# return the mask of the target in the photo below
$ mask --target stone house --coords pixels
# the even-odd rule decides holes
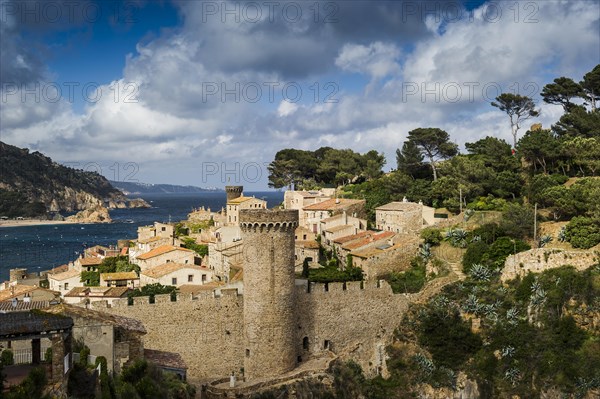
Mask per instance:
[[[304,207],[302,212],[304,221],[303,226],[316,234],[321,234],[321,221],[345,212],[350,216],[357,218],[366,218],[366,213],[365,208],[366,200],[361,200],[334,198]]]
[[[25,285],[12,282],[14,283],[6,283],[0,284],[0,302],[17,300],[22,302],[51,301],[60,298],[60,292],[42,288],[37,286]]]
[[[335,189],[323,189],[316,191],[300,191],[288,190],[284,192],[284,209],[295,209],[299,211],[299,222],[300,226],[304,226],[304,214],[302,211],[304,207],[331,199],[335,194]]]
[[[51,290],[60,292],[61,296],[67,293],[73,288],[77,287],[81,287],[85,284],[81,280],[81,272],[74,268],[61,273],[53,274],[48,274],[48,279],[50,291]]]
[[[119,255],[120,251],[117,247],[108,247],[100,245],[95,245],[95,246],[84,249],[84,257],[97,257],[103,259],[107,257],[115,257]]]
[[[213,281],[213,271],[205,267],[188,264],[183,264],[174,262],[170,262],[152,268],[143,270],[140,274],[140,282],[141,286],[157,283],[165,285],[179,286],[185,284],[205,284]]]
[[[405,202],[392,202],[375,209],[376,217],[376,228],[379,230],[405,234],[417,234],[425,226],[431,225],[435,224],[434,215],[434,208],[425,206],[421,203]]]
[[[227,224],[232,225],[239,225],[239,214],[240,210],[245,209],[267,209],[267,201],[253,197],[240,196],[240,197],[235,198],[228,201],[226,210],[227,214]]]
[[[75,287],[63,296],[64,302],[70,304],[88,304],[93,302],[104,301],[111,305],[116,300],[126,298],[130,289],[127,287]]]
[[[138,240],[143,240],[154,237],[173,238],[175,234],[174,225],[165,223],[155,222],[153,226],[146,226],[138,227]]]
[[[295,241],[295,254],[296,266],[303,265],[304,259],[308,258],[310,262],[319,262],[319,244],[314,240],[306,240],[304,241]]]
[[[144,349],[142,337],[146,334],[146,330],[141,322],[132,318],[114,315],[73,305],[61,304],[45,310],[46,313],[67,316],[73,320],[73,339],[82,341],[90,350],[90,356],[104,356],[107,360],[107,366],[109,373],[114,372],[118,373],[122,370],[123,366],[144,356]]]
[[[135,258],[135,262],[137,263],[142,271],[167,263],[175,262],[177,263],[193,265],[194,264],[195,252],[188,249],[171,245],[163,245],[148,252],[140,255]]]
[[[241,240],[233,242],[221,242],[209,243],[209,255],[208,267],[213,271],[215,279],[219,281],[229,281],[229,275],[232,267],[240,267],[243,261],[243,242]]]
[[[98,267],[102,262],[102,258],[96,257],[78,257],[73,263],[74,269],[80,272],[87,271],[96,271]]]
[[[137,288],[139,285],[139,278],[136,272],[132,271],[128,272],[101,273],[100,274],[100,286],[111,287],[127,287],[133,289]]]
[[[346,265],[348,255],[357,251],[375,248],[387,245],[393,245],[393,238],[396,234],[392,232],[380,232],[368,231],[366,232],[362,232],[351,236],[345,237],[335,240],[333,246],[338,255],[339,261]]]
[[[361,231],[365,231],[367,228],[367,220],[351,216],[344,212],[320,221],[321,225],[320,229],[322,234],[321,241],[324,245],[331,245],[334,240],[338,238],[355,234]]]

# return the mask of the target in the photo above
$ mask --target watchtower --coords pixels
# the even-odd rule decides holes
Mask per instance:
[[[225,189],[227,197],[227,202],[228,202],[241,196],[243,192],[243,186],[226,186]]]
[[[245,377],[251,379],[279,375],[291,370],[296,367],[295,344],[295,314],[294,233],[298,225],[298,210],[278,210],[241,210],[239,216],[244,246],[244,343],[245,347],[244,368]]]

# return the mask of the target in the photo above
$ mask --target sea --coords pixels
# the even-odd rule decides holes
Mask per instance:
[[[151,204],[152,208],[124,209],[109,210],[113,222],[105,224],[72,224],[8,227],[0,228],[0,282],[8,280],[10,269],[24,267],[31,272],[43,271],[65,264],[74,259],[87,247],[98,245],[116,245],[118,239],[133,239],[137,237],[137,228],[159,222],[176,222],[187,219],[187,214],[193,209],[204,206],[214,211],[220,210],[226,203],[226,194],[222,191],[209,191],[198,193],[154,194],[137,195],[133,197],[141,197]],[[283,192],[275,191],[245,192],[245,196],[253,196],[266,200],[269,208],[279,205],[283,202]]]

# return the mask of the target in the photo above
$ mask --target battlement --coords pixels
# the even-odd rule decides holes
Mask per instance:
[[[265,229],[269,230],[273,229],[278,230],[283,230],[296,229],[298,226],[299,215],[297,210],[279,210],[257,209],[251,209],[247,210],[241,210],[239,215],[240,221],[240,227],[243,231],[248,232],[254,230],[261,230]]]
[[[195,295],[189,294],[178,293],[173,297],[169,294],[160,294],[155,296],[152,302],[150,296],[133,297],[131,303],[128,298],[115,299],[110,306],[107,301],[102,301],[92,302],[91,306],[99,310],[110,308],[117,308],[143,306],[154,306],[158,304],[162,305],[167,303],[176,305],[184,303],[195,302],[224,301],[236,301],[242,297],[237,288],[222,289],[220,296],[213,291],[202,292]]]
[[[226,186],[225,189],[226,192],[231,193],[242,193],[243,191],[243,186]]]
[[[296,285],[297,293],[301,294],[316,295],[321,294],[347,292],[359,295],[365,293],[373,293],[389,295],[393,295],[393,292],[388,282],[384,280],[379,280],[377,281],[358,281],[340,282],[322,283],[306,282]]]

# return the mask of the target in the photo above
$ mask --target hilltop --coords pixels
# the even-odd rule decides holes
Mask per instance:
[[[46,212],[75,211],[86,209],[100,205],[110,208],[143,207],[148,205],[142,200],[130,200],[120,191],[111,185],[106,178],[95,172],[79,170],[61,165],[39,152],[33,152],[0,142],[0,209],[4,216],[35,216],[42,215]]]
[[[133,194],[137,195],[142,194],[162,194],[185,193],[197,193],[211,191],[219,191],[215,188],[205,188],[188,185],[183,186],[179,185],[165,184],[153,184],[133,182],[113,181],[109,181],[111,185],[128,195]]]

